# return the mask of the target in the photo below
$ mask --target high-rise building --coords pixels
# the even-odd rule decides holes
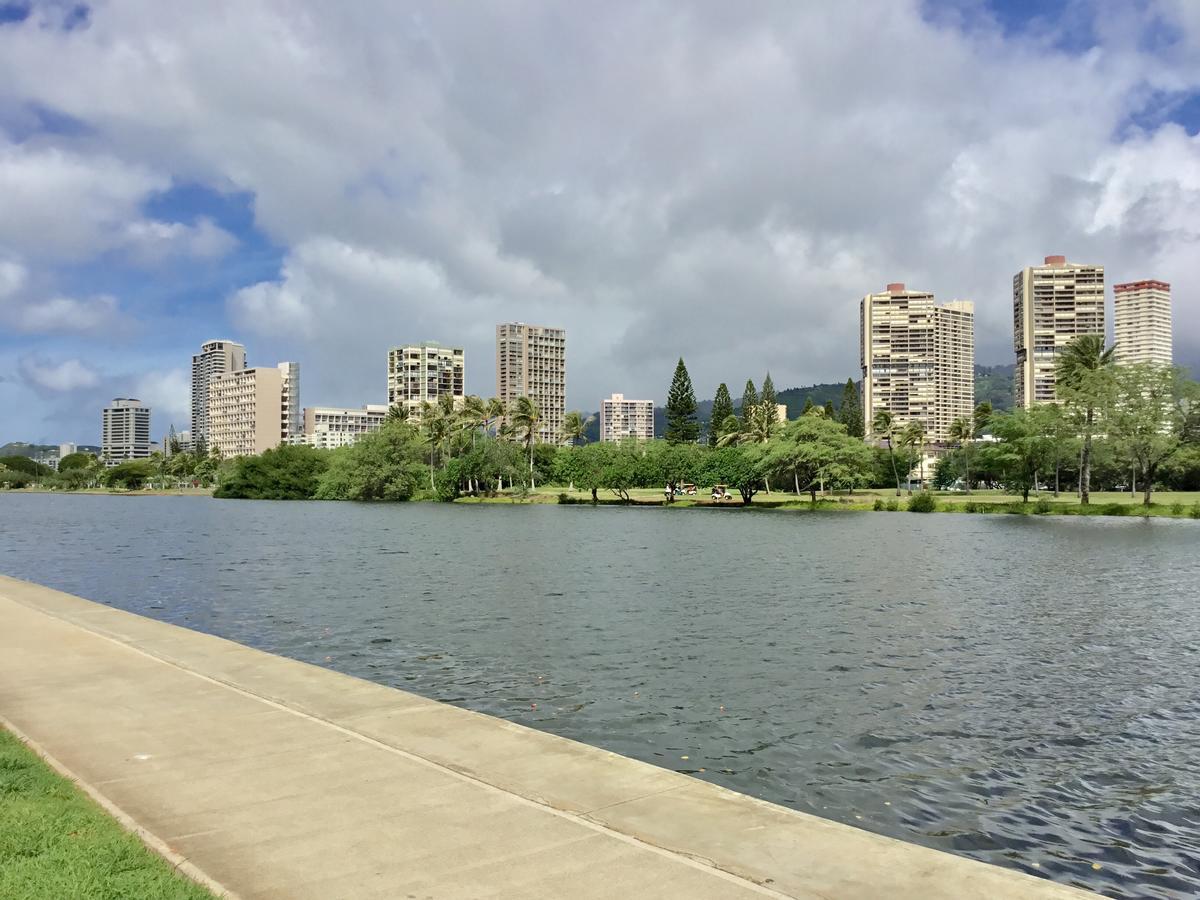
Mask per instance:
[[[201,351],[192,357],[191,433],[194,446],[201,452],[206,452],[208,437],[208,413],[209,385],[214,378],[225,373],[240,371],[246,369],[246,351],[242,344],[227,340],[213,340],[202,344]]]
[[[451,397],[456,407],[464,402],[465,369],[463,349],[445,347],[435,342],[424,342],[419,344],[393,348],[388,351],[387,397],[389,406],[397,406],[405,409],[410,420],[419,420],[423,403],[437,404],[445,395]]]
[[[564,329],[518,323],[497,324],[496,339],[497,394],[507,408],[517,397],[527,396],[536,404],[541,414],[541,424],[538,437],[543,442],[559,442],[565,414],[566,380],[566,335]]]
[[[149,458],[151,450],[150,427],[151,409],[134,398],[116,398],[102,411],[102,457],[106,466],[114,466],[130,460]]]
[[[860,302],[860,362],[862,369],[864,414],[868,429],[877,411],[889,410],[897,427],[916,421],[924,425],[929,441],[948,442],[951,424],[958,418],[972,416],[974,403],[974,304],[969,301],[954,301],[938,306],[931,292],[908,290],[903,283],[891,283],[884,292],[866,295]]]
[[[618,442],[630,438],[641,440],[654,440],[654,403],[649,400],[634,400],[626,399],[623,394],[615,393],[611,397],[602,399],[600,413],[600,441]]]
[[[1020,407],[1056,401],[1055,369],[1058,356],[1068,344],[1080,335],[1105,335],[1105,295],[1103,266],[1070,263],[1064,256],[1046,256],[1043,265],[1027,267],[1015,275],[1013,281],[1015,371],[1014,382],[1015,404]]]
[[[1114,285],[1115,360],[1120,364],[1150,363],[1166,366],[1173,364],[1172,323],[1170,284],[1154,279]]]
[[[64,442],[59,445],[58,456],[60,460],[78,451],[78,445],[72,442]]]
[[[218,375],[210,381],[207,416],[209,431],[208,446],[217,450],[224,457],[257,454],[299,439],[299,367],[297,363],[284,362],[275,367],[251,367]]]
[[[308,407],[304,409],[304,430],[301,443],[322,449],[332,449],[353,444],[363,435],[380,430],[390,408],[386,405],[367,405],[359,408]]]

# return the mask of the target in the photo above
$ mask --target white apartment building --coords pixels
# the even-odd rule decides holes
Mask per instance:
[[[1169,367],[1173,362],[1171,296],[1169,283],[1155,280],[1145,280],[1114,285],[1115,360],[1120,364],[1150,363]]]
[[[1027,267],[1015,275],[1013,281],[1015,371],[1014,376],[1015,404],[1020,407],[1056,401],[1055,368],[1058,356],[1066,346],[1079,335],[1105,335],[1105,305],[1104,266],[1069,263],[1064,256],[1046,256],[1043,265]]]
[[[149,458],[151,451],[150,426],[151,410],[136,398],[116,398],[102,411],[102,431],[101,454],[106,466],[111,467],[130,460]]]
[[[465,397],[464,349],[445,347],[435,342],[424,342],[419,344],[392,348],[388,353],[387,386],[388,405],[405,408],[410,420],[419,420],[422,406],[426,402],[436,405],[443,396],[450,396],[457,408],[463,404]]]
[[[246,369],[246,350],[242,344],[227,340],[213,340],[203,343],[200,352],[192,357],[191,433],[196,447],[203,453],[207,448],[208,432],[208,409],[209,385],[214,378],[225,373],[240,371]]]
[[[626,399],[623,394],[615,393],[601,401],[600,418],[600,441],[618,442],[631,438],[639,440],[654,440],[654,401]]]
[[[285,362],[273,367],[252,367],[219,375],[210,381],[208,411],[209,447],[214,448],[224,457],[258,454],[295,440],[300,436],[299,367],[297,363]]]
[[[389,407],[385,405],[367,405],[360,408],[310,407],[304,408],[304,427],[301,443],[321,449],[333,449],[354,444],[362,435],[378,431],[385,421]]]
[[[564,329],[515,322],[496,325],[496,342],[497,395],[508,408],[517,397],[526,396],[535,402],[541,414],[540,441],[556,443],[560,441],[565,412],[566,380],[566,335]]]
[[[971,417],[974,407],[974,304],[969,301],[954,301],[938,306],[932,293],[907,289],[903,283],[892,283],[882,292],[864,296],[860,302],[860,361],[863,379],[862,390],[865,420],[868,430],[877,411],[889,410],[898,429],[916,420],[923,424],[931,442],[947,443],[951,424],[960,417]]]

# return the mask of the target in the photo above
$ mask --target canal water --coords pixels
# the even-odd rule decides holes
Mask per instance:
[[[803,811],[895,837],[1123,897],[1200,896],[1200,522],[1128,519],[567,507],[264,503],[203,498],[0,494],[0,572],[606,748]]]

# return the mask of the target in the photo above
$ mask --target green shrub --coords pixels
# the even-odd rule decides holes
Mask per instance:
[[[1200,500],[1199,502],[1194,503],[1190,511],[1190,517],[1194,519],[1200,519]]]
[[[1183,504],[1179,502],[1171,503],[1170,511],[1173,516],[1181,516],[1184,512],[1184,508]]]
[[[216,498],[277,500],[312,499],[316,495],[319,479],[329,467],[329,452],[302,445],[285,445],[266,451],[258,456],[246,456],[234,458],[232,467],[222,478],[219,486],[214,493]],[[109,472],[109,478],[123,467],[119,466]]]
[[[1123,516],[1127,514],[1128,507],[1124,504],[1114,502],[1105,505],[1100,512],[1101,515],[1112,516]]]
[[[0,487],[7,488],[23,488],[30,484],[34,481],[34,476],[28,473],[0,467]]]
[[[963,511],[967,513],[975,513],[980,512],[979,505],[973,501],[969,501],[962,505]]]
[[[1026,502],[1018,501],[1007,503],[1004,508],[1006,513],[1020,515],[1029,515],[1029,506]]]
[[[1044,515],[1052,513],[1053,505],[1047,497],[1040,497],[1034,505],[1034,513],[1040,515]]]
[[[908,501],[907,508],[908,512],[928,513],[933,512],[937,509],[937,502],[933,494],[927,491],[922,491],[915,495]]]
[[[885,504],[882,498],[876,498],[873,505],[873,511],[883,511],[885,508]]]
[[[885,507],[887,511],[899,511],[899,501],[894,498],[889,500],[888,500]]]

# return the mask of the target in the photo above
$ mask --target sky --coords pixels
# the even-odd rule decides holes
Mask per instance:
[[[188,425],[191,353],[214,337],[244,342],[251,365],[299,361],[303,405],[384,403],[387,348],[427,340],[465,347],[467,392],[494,395],[494,325],[516,320],[568,329],[568,406],[590,412],[611,392],[663,401],[678,356],[684,356],[700,399],[770,372],[778,389],[858,376],[858,299],[893,282],[976,303],[977,362],[1011,363],[1012,275],[1052,253],[1106,266],[1108,284],[1153,277],[1173,283],[1177,361],[1200,368],[1200,1],[1192,0],[897,0],[571,4],[533,0],[463,3],[124,0],[88,3],[0,0],[0,441],[99,443],[100,409],[113,396],[137,396],[152,405],[154,436]]]

